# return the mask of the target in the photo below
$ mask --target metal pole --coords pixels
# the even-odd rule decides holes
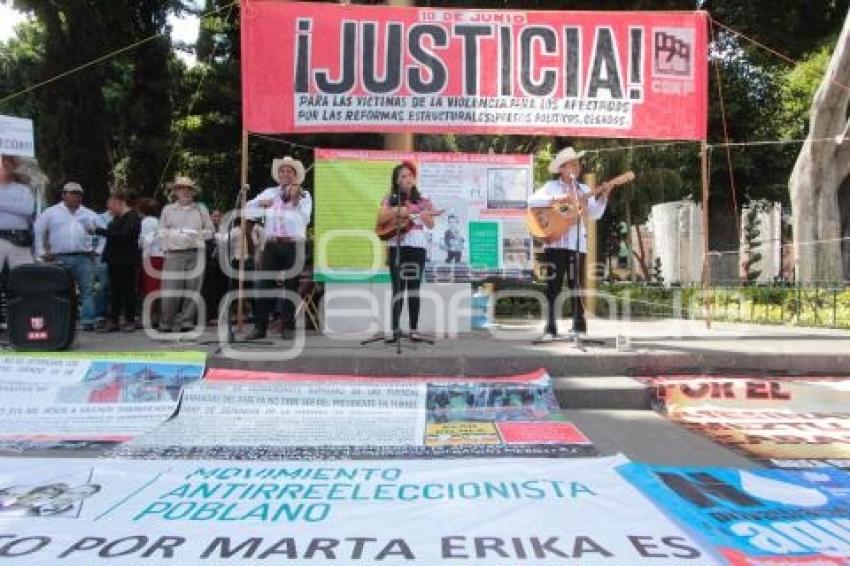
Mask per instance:
[[[585,258],[584,283],[582,287],[582,291],[588,294],[581,298],[585,303],[586,315],[590,318],[595,318],[596,306],[597,277],[598,269],[597,263],[598,253],[598,237],[597,222],[591,218],[586,211],[582,211],[582,216],[579,222],[584,222],[587,236],[587,245]],[[595,173],[588,173],[584,175],[584,181],[592,191],[595,189],[597,184],[597,179]]]
[[[249,135],[247,131],[243,129],[242,134],[240,191],[240,196],[238,203],[240,218],[240,238],[239,247],[240,251],[238,284],[237,307],[237,328],[240,333],[242,332],[243,317],[243,300],[245,265],[245,258],[247,251],[247,242],[246,238],[252,235],[246,234],[247,228],[247,220],[245,216],[245,206],[247,198],[244,188],[247,183],[248,178],[249,156]]]
[[[407,132],[398,132],[396,133],[388,133],[384,134],[384,146],[386,150],[405,151],[414,151],[414,137],[413,133]],[[385,0],[384,4],[389,6],[404,7],[416,6],[414,0]]]
[[[709,171],[708,154],[709,150],[707,144],[704,140],[701,145],[700,157],[701,161],[702,190],[703,224],[703,285],[704,307],[704,314],[706,322],[706,328],[711,328],[711,310],[709,293],[711,279],[710,273],[709,250]]]

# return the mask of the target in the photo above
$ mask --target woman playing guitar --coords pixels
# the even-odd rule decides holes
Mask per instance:
[[[405,291],[407,296],[411,340],[419,339],[417,330],[420,307],[419,290],[424,273],[428,244],[428,238],[424,230],[434,228],[434,216],[440,213],[434,209],[430,200],[421,195],[416,186],[416,165],[408,160],[393,168],[390,193],[382,202],[378,217],[378,226],[392,226],[392,237],[388,238],[388,262],[392,285],[392,318],[393,340],[400,339],[400,321]],[[400,235],[395,237],[397,229]]]
[[[556,304],[566,275],[571,294],[573,331],[577,335],[586,333],[587,329],[582,292],[587,240],[587,232],[580,218],[578,222],[570,227],[563,235],[544,243],[544,255],[547,268],[547,288],[548,318],[542,341],[552,341],[557,335],[557,319]],[[558,153],[549,166],[549,171],[554,177],[535,192],[528,200],[529,208],[548,207],[560,200],[571,202],[591,218],[598,219],[604,214],[610,189],[605,183],[601,184],[595,197],[588,187],[577,180],[581,170],[579,160],[585,152],[576,152],[571,146]]]

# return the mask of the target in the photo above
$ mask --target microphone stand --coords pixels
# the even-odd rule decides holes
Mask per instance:
[[[397,277],[401,280],[401,262],[400,258],[401,248],[401,233],[402,221],[400,209],[401,209],[401,194],[397,191],[394,194],[396,206],[395,219],[395,236],[393,265]],[[434,346],[434,341],[426,338],[412,338],[408,335],[404,335],[399,328],[394,328],[392,338],[385,339],[380,335],[374,337],[360,342],[361,346],[369,344],[383,340],[385,344],[396,343],[396,354],[402,354],[402,339],[408,339],[412,343],[423,342]],[[390,312],[391,316],[397,298],[393,288],[391,293]],[[400,290],[398,298],[399,301],[403,301],[403,296]]]
[[[581,208],[576,229],[575,247],[572,264],[574,268],[575,285],[570,294],[578,293],[572,306],[573,324],[573,328],[567,338],[569,341],[574,342],[577,348],[582,351],[586,351],[585,346],[590,345],[603,346],[605,342],[598,340],[594,340],[583,338],[579,332],[575,330],[576,312],[576,303],[581,302],[583,307],[584,300],[580,256],[580,232],[583,226],[587,212],[586,208]],[[572,183],[574,192],[578,195],[582,191],[576,177],[571,174]]]

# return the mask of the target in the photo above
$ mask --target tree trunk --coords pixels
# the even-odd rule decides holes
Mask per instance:
[[[815,96],[810,113],[809,135],[799,155],[789,182],[792,207],[795,250],[796,280],[802,283],[828,282],[834,284],[843,280],[842,258],[840,241],[841,225],[838,190],[850,172],[850,140],[842,138],[848,126],[847,110],[850,93],[847,82],[850,75],[850,13],[848,13],[825,77]]]
[[[840,234],[842,238],[841,246],[843,261],[843,274],[845,282],[850,282],[850,178],[846,178],[839,190],[838,197],[841,221],[841,230]]]
[[[638,244],[639,254],[633,250],[632,253],[637,260],[644,277],[644,282],[649,283],[651,279],[648,266],[646,262],[646,253],[644,248],[642,235],[640,229],[640,225],[635,225],[634,227],[636,231],[636,237]]]

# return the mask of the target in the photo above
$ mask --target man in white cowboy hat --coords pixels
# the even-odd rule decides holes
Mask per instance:
[[[184,176],[177,176],[171,186],[176,201],[163,208],[157,233],[165,257],[162,276],[162,290],[182,292],[182,297],[163,297],[159,331],[164,332],[181,332],[189,330],[194,325],[203,279],[206,251],[205,241],[213,237],[214,228],[207,209],[194,200],[200,189],[192,179]]]
[[[586,333],[587,325],[584,313],[584,299],[581,295],[585,259],[587,248],[587,233],[584,223],[581,219],[559,238],[544,244],[544,256],[548,271],[546,296],[548,304],[548,318],[544,333],[543,341],[552,341],[557,335],[557,314],[555,306],[566,276],[571,295],[573,326],[573,332],[578,335]],[[553,179],[547,182],[527,200],[530,208],[551,206],[556,199],[573,198],[580,204],[586,215],[595,220],[603,215],[606,207],[609,188],[604,184],[600,186],[603,192],[597,197],[593,197],[590,188],[578,181],[581,170],[580,160],[584,152],[577,152],[570,146],[557,153],[549,166],[549,172],[553,175]]]
[[[310,194],[301,188],[306,174],[304,166],[299,160],[287,156],[272,160],[271,175],[278,185],[266,189],[246,204],[246,213],[249,219],[256,221],[265,220],[263,249],[260,269],[265,272],[282,272],[284,287],[288,295],[297,293],[305,254],[306,232],[312,212],[312,202]],[[275,299],[261,298],[255,302],[255,314],[254,329],[245,339],[252,340],[263,338],[267,333],[269,316],[274,307]],[[290,296],[284,296],[281,331],[283,339],[291,339],[295,326],[295,304]],[[265,290],[274,287],[274,280],[267,279],[260,282],[259,288]]]
[[[78,182],[67,182],[63,186],[59,203],[44,210],[37,219],[34,225],[36,259],[53,261],[66,267],[71,271],[79,289],[81,300],[81,322],[84,330],[93,330],[95,322],[95,310],[93,282],[96,254],[94,232],[96,228],[104,228],[106,225],[96,213],[82,204],[84,189]]]

